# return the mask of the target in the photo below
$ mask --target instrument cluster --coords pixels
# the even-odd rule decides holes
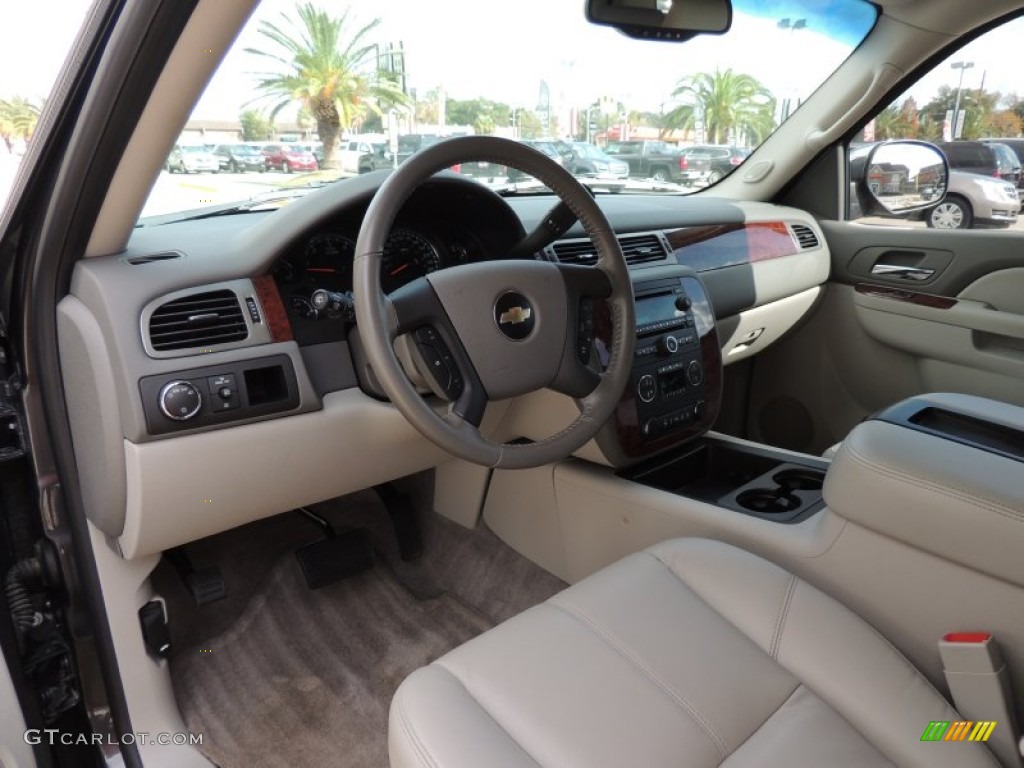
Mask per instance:
[[[317,312],[312,296],[318,290],[325,290],[335,294],[346,294],[352,290],[356,235],[345,228],[322,230],[309,237],[278,262],[274,272],[291,315],[295,317],[316,318]],[[466,232],[434,232],[422,226],[400,225],[392,229],[386,241],[381,268],[381,289],[387,294],[416,279],[446,267],[485,258],[482,247]]]

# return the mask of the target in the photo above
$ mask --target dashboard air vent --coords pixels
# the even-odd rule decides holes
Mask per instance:
[[[552,247],[556,259],[562,263],[593,264],[597,259],[596,251],[590,239],[582,239],[580,240],[567,240],[555,242]]]
[[[661,260],[666,257],[667,251],[661,239],[655,234],[645,234],[641,235],[628,235],[619,237],[620,243],[628,264],[637,264]]]
[[[160,306],[152,313],[149,323],[150,342],[155,351],[167,351],[203,347],[239,341],[247,338],[248,330],[238,298],[232,290],[219,290],[195,294],[170,301]]]
[[[663,241],[656,233],[635,235],[625,235],[618,238],[628,264],[637,264],[661,260],[668,254]],[[596,251],[590,239],[559,240],[552,245],[552,252],[560,263],[594,264],[597,260]]]
[[[802,250],[816,249],[819,245],[819,240],[813,229],[808,226],[800,224],[792,224],[791,229],[799,244]]]

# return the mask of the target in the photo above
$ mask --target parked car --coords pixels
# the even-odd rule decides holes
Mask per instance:
[[[1016,223],[1021,206],[1015,185],[1001,179],[956,170],[951,167],[946,198],[938,205],[925,211],[921,216],[929,228],[944,229],[961,229],[985,227],[1004,228]]]
[[[197,145],[174,145],[165,162],[165,169],[169,172],[193,173],[206,172],[219,173],[220,165],[217,158],[203,146]]]
[[[681,182],[683,178],[683,170],[680,166],[680,149],[663,141],[641,140],[611,142],[604,150],[610,156],[627,163],[631,176],[659,181]]]
[[[586,142],[569,142],[569,155],[564,164],[575,176],[589,178],[606,179],[627,179],[629,175],[629,167],[627,163],[610,156],[597,146]]]
[[[217,159],[220,169],[233,172],[248,171],[257,171],[261,173],[266,170],[266,161],[262,153],[257,148],[244,144],[222,144],[214,147],[213,154]]]
[[[564,166],[564,156],[557,143],[553,140],[521,139],[522,143],[535,149],[541,152],[553,160],[558,164]],[[507,177],[510,182],[517,183],[532,177],[510,166],[507,170]]]
[[[997,143],[1006,146],[1012,151],[1023,168],[1024,168],[1024,138],[991,137],[989,138],[981,138],[980,141],[987,143]],[[1018,180],[1018,188],[1024,188],[1024,171],[1022,171]]]
[[[261,150],[266,160],[266,164],[269,169],[280,170],[289,173],[296,171],[312,171],[317,170],[318,166],[316,159],[311,152],[297,145],[288,143],[270,143],[261,145]]]
[[[1014,184],[1016,187],[1020,187],[1022,181],[1021,162],[1017,155],[1011,147],[1002,142],[995,142],[985,141],[984,143],[995,151],[999,177]]]
[[[734,171],[746,158],[750,153],[750,149],[743,147],[720,145],[696,145],[682,149],[682,153],[686,160],[686,167],[682,169],[686,181],[701,181],[710,185],[716,183]]]
[[[346,172],[361,174],[380,169],[393,168],[393,161],[386,141],[380,138],[373,140],[355,137],[347,141],[343,141],[338,152],[339,169]]]
[[[415,153],[440,141],[442,137],[436,134],[406,134],[398,137],[398,159],[399,163],[403,162]]]
[[[945,153],[951,169],[992,177],[1000,178],[999,163],[996,155],[996,151],[989,145],[976,141],[955,141],[951,142],[937,142],[936,145]]]

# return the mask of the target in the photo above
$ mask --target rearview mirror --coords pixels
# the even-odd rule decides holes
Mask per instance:
[[[698,34],[722,34],[730,29],[732,18],[732,0],[587,0],[586,13],[587,19],[592,23],[614,27],[624,34],[635,38],[682,42],[690,39]]]
[[[949,175],[948,162],[941,150],[929,143],[909,140],[900,140],[852,149],[850,157],[850,172],[857,199],[863,214],[901,216],[935,206],[945,197]]]

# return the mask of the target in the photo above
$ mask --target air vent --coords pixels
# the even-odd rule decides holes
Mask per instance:
[[[628,264],[638,264],[664,259],[667,253],[664,243],[658,235],[652,233],[636,235],[625,235],[618,238]],[[576,240],[562,240],[553,244],[552,250],[557,260],[562,263],[593,264],[597,261],[596,250],[589,239],[580,239]]]
[[[128,258],[127,263],[134,265],[140,265],[163,261],[177,259],[183,255],[178,252],[171,251]]]
[[[568,240],[555,242],[552,247],[555,257],[560,263],[594,264],[597,260],[596,249],[588,238],[581,240]]]
[[[219,290],[195,294],[170,301],[158,307],[150,317],[149,326],[150,343],[155,351],[168,351],[211,346],[244,340],[248,335],[248,330],[238,298],[232,290]]]
[[[813,229],[808,226],[800,224],[792,224],[791,229],[799,244],[802,250],[816,249],[819,245],[819,240]]]
[[[661,260],[666,257],[667,251],[662,240],[655,234],[646,234],[642,235],[629,235],[620,237],[619,241],[628,264],[638,264]]]

